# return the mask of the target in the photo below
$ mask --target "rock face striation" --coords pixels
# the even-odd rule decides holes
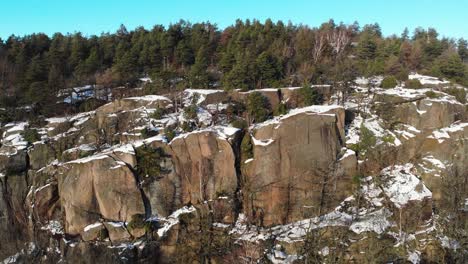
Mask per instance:
[[[249,92],[189,89],[176,96],[178,107],[167,97],[154,95],[119,99],[93,111],[66,117],[49,118],[44,127],[34,127],[26,122],[1,124],[0,169],[0,259],[8,263],[183,263],[202,261],[236,263],[237,259],[268,260],[274,263],[298,263],[311,251],[322,263],[331,260],[331,252],[337,252],[334,258],[344,262],[365,263],[368,259],[359,252],[380,252],[373,257],[379,261],[419,257],[422,261],[437,263],[441,254],[450,262],[458,261],[467,251],[457,230],[466,218],[468,195],[468,122],[467,105],[456,100],[441,89],[408,89],[401,87],[386,89],[359,87],[342,107],[333,103],[334,94],[328,96],[328,104],[291,109],[288,113],[248,127],[235,128],[229,124],[246,116],[233,116],[232,106],[240,106]],[[260,90],[273,107],[284,101],[293,106],[296,88]],[[33,129],[41,138],[30,143],[24,132]],[[320,240],[309,240],[320,236]]]
[[[243,166],[244,186],[245,193],[244,198],[245,213],[255,221],[265,225],[272,225],[283,224],[319,215],[325,213],[336,205],[340,201],[350,195],[350,189],[345,186],[350,183],[350,178],[338,173],[338,163],[340,151],[343,146],[344,134],[344,108],[336,106],[312,106],[295,111],[280,118],[257,125],[251,132],[251,139],[253,147],[253,158],[244,162]]]

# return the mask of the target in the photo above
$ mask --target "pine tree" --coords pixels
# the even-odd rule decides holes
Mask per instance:
[[[409,31],[407,27],[406,26],[401,36],[401,40],[403,41],[407,41],[409,38]]]
[[[374,59],[376,55],[377,45],[373,37],[370,33],[364,33],[361,37],[361,38],[358,44],[358,48],[357,53],[359,58],[363,60],[367,60]]]
[[[262,52],[259,56],[256,61],[257,76],[258,88],[271,87],[277,86],[279,81],[281,78],[281,66],[278,59],[267,52]]]
[[[458,45],[457,47],[458,53],[460,57],[463,62],[467,62],[468,60],[468,41],[462,38],[461,37],[458,41]]]
[[[189,81],[192,88],[199,89],[205,89],[209,87],[209,75],[207,71],[208,64],[207,57],[208,55],[205,48],[203,46],[198,52],[195,60],[195,64],[191,67],[189,75]]]

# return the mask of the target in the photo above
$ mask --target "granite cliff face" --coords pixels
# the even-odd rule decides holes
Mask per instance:
[[[338,172],[339,160],[344,141],[344,108],[337,106],[326,107],[320,106],[313,106],[294,111],[277,119],[256,125],[251,131],[250,137],[253,144],[253,158],[248,160],[244,161],[243,168],[245,195],[244,199],[245,213],[256,222],[265,225],[273,225],[284,224],[325,213],[336,206],[342,200],[351,194],[350,189],[345,186],[350,184],[350,178]],[[332,192],[334,197],[328,197]]]
[[[466,223],[468,194],[468,121],[467,106],[446,93],[443,88],[411,89],[400,87],[389,89],[369,88],[357,87],[343,106],[334,105],[335,94],[325,94],[326,104],[295,109],[296,88],[266,89],[261,91],[274,107],[282,101],[291,108],[288,113],[248,127],[234,128],[228,124],[232,121],[231,104],[245,101],[248,93],[213,90],[188,90],[172,98],[154,95],[120,99],[92,111],[71,116],[46,119],[45,125],[38,126],[23,122],[1,124],[0,169],[0,257],[7,263],[97,263],[187,263],[195,260],[216,263],[233,263],[240,259],[278,263],[301,263],[308,258],[358,263],[384,262],[393,259],[415,259],[429,262],[458,261],[467,255],[466,236],[459,232]],[[40,137],[34,142],[23,133],[33,129]],[[190,115],[188,104],[196,111]],[[337,245],[335,237],[344,243]]]

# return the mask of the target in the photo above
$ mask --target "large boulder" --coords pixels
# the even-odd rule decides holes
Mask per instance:
[[[467,115],[465,106],[457,101],[453,97],[440,92],[435,92],[428,89],[421,89],[417,90],[413,89],[395,88],[377,92],[374,100],[375,102],[374,108],[376,109],[377,114],[385,120],[389,126],[396,123],[402,123],[410,125],[421,131],[437,129],[448,126],[458,120],[462,120],[466,119]],[[425,94],[433,93],[432,98]]]
[[[77,160],[63,164],[63,173],[58,177],[59,183],[59,191],[61,202],[65,216],[65,231],[70,234],[78,234],[83,231],[84,227],[92,223],[96,222],[99,218],[103,218],[114,221],[126,221],[136,214],[145,214],[145,207],[143,201],[141,192],[138,187],[137,180],[130,166],[124,162],[110,155],[103,154]]]
[[[56,159],[55,150],[53,149],[53,145],[47,142],[41,142],[36,142],[30,150],[28,152],[30,169],[37,170],[44,167]]]
[[[219,197],[234,197],[238,186],[238,178],[236,168],[236,155],[232,145],[236,140],[239,130],[234,128],[216,127],[209,129],[188,133],[175,138],[168,144],[161,140],[153,140],[149,145],[154,149],[159,149],[158,161],[162,171],[158,177],[143,178],[142,187],[151,205],[153,215],[167,216],[175,210],[186,204],[198,204],[207,201],[214,200]],[[139,151],[140,145],[137,149],[137,156]]]
[[[253,159],[245,161],[243,165],[243,177],[244,209],[246,214],[257,223],[266,225],[281,224],[324,213],[350,194],[350,189],[345,184],[335,185],[339,182],[351,181],[350,177],[346,177],[338,173],[338,159],[343,142],[344,132],[344,108],[337,106],[313,106],[296,110],[283,117],[257,125],[251,132],[251,139],[253,147]],[[335,188],[340,185],[340,189]],[[341,166],[345,166],[344,162]]]

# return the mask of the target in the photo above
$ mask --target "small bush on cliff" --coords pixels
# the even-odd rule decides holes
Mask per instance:
[[[134,214],[136,215],[132,215],[131,220],[128,225],[129,230],[130,229],[134,229],[143,228],[145,227],[145,216],[142,214]]]
[[[274,113],[273,111],[274,116],[278,116],[287,114],[288,110],[287,105],[285,103],[281,102],[281,104],[280,102],[276,108],[275,107]]]
[[[147,138],[152,137],[158,135],[158,131],[156,130],[151,129],[147,127],[143,129],[142,128],[141,132],[140,132],[143,138]]]
[[[162,119],[162,117],[166,114],[166,110],[163,108],[156,108],[154,112],[152,114],[151,113],[149,117],[155,119]]]
[[[197,106],[193,104],[184,108],[184,117],[187,119],[196,119],[197,117]]]
[[[268,119],[270,112],[270,104],[267,97],[263,96],[260,92],[253,92],[248,95],[246,108],[249,115],[254,122],[262,122]]]
[[[40,136],[37,131],[36,129],[26,129],[20,134],[23,136],[24,140],[31,144],[35,142],[40,140]]]
[[[246,129],[248,126],[247,122],[244,119],[240,118],[236,118],[231,124],[231,126],[239,129]]]
[[[361,157],[365,156],[367,152],[370,148],[376,144],[376,138],[372,131],[370,130],[362,124],[360,128],[360,140],[357,144],[353,145],[351,149],[358,153]]]
[[[466,90],[462,88],[451,87],[451,88],[446,89],[445,92],[453,96],[455,96],[456,100],[460,102],[461,103],[465,104],[467,102],[466,99]]]
[[[393,76],[388,76],[383,79],[381,83],[381,88],[387,89],[396,87],[398,83],[397,84],[397,79]]]
[[[174,137],[175,139],[176,133],[173,129],[167,128],[165,128],[164,132],[164,136],[165,136],[168,142],[170,142]]]
[[[438,94],[431,90],[432,91],[429,91],[425,92],[425,95],[429,98],[434,99],[439,97]]]
[[[303,87],[298,90],[298,105],[299,107],[303,107],[313,105],[318,105],[323,103],[323,97],[318,93],[316,89],[314,89],[308,85],[304,85]]]
[[[241,159],[243,163],[246,160],[253,158],[253,147],[250,135],[249,133],[246,133],[243,138],[241,144]]]
[[[153,148],[149,146],[145,145],[136,150],[137,167],[136,168],[137,172],[140,177],[146,177],[159,178],[161,174],[162,170],[160,163],[163,158],[164,158],[165,154],[162,148]]]
[[[395,140],[395,137],[389,134],[387,135],[386,135],[382,137],[382,141],[389,144],[393,144]]]
[[[419,80],[415,79],[410,79],[405,82],[405,88],[415,89],[419,89],[423,87],[423,86]]]
[[[367,128],[366,126],[362,125],[361,124],[361,128],[360,144],[365,148],[363,149],[367,149],[376,144],[376,138],[372,131]]]

